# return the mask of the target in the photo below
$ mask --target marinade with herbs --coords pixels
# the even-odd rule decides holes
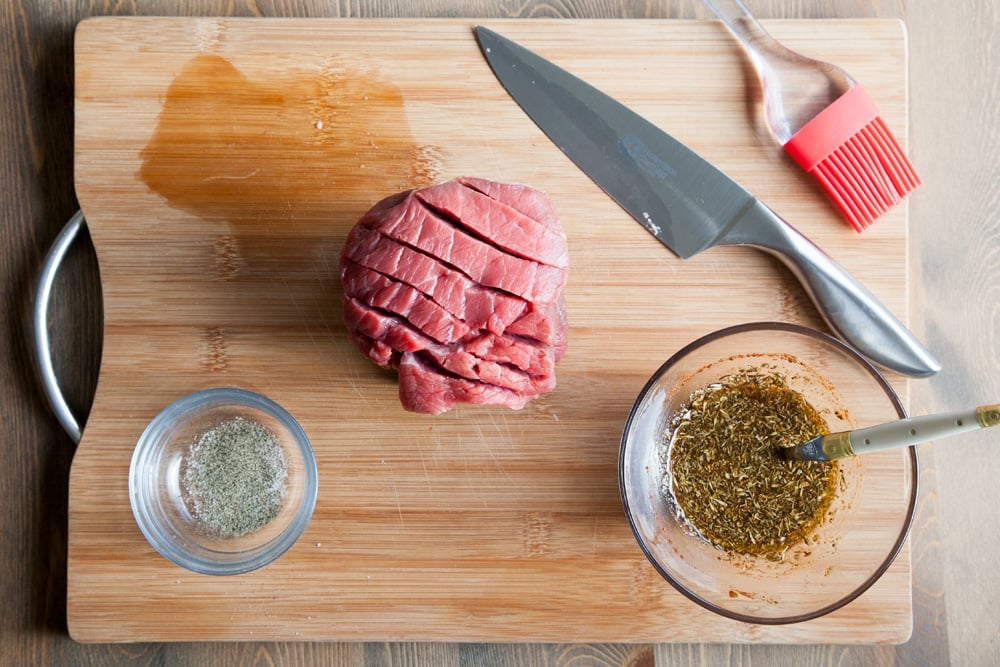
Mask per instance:
[[[787,548],[809,536],[821,523],[832,502],[838,483],[837,462],[786,461],[779,450],[829,432],[822,416],[800,393],[790,388],[780,375],[751,372],[733,374],[693,393],[672,426],[663,453],[666,472],[662,488],[692,528],[711,543],[728,551],[779,559]]]

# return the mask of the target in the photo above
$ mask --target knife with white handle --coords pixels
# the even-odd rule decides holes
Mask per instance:
[[[968,410],[909,418],[857,430],[840,432],[817,437],[804,443],[781,449],[785,459],[798,460],[826,461],[878,451],[915,445],[1000,424],[1000,404],[983,406]]]
[[[910,376],[925,377],[936,373],[941,366],[928,350],[870,293],[822,251],[739,184],[672,137],[620,103],[552,63],[481,25],[475,29],[483,53],[500,83],[544,133],[598,185],[647,230],[683,260],[717,245],[747,245],[776,255],[797,277],[835,334],[877,364]]]

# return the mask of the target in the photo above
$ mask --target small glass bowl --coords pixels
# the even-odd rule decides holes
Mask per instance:
[[[911,525],[917,490],[917,458],[913,447],[868,454],[839,460],[839,488],[829,511],[808,542],[790,546],[779,561],[724,551],[692,531],[661,487],[665,471],[660,455],[674,419],[694,392],[728,374],[755,367],[782,374],[788,387],[800,393],[824,418],[831,433],[905,418],[905,411],[890,385],[871,364],[843,343],[820,332],[791,324],[753,323],[724,329],[707,335],[678,351],[654,373],[639,395],[625,425],[620,449],[619,483],[626,514],[641,549],[664,578],[686,597],[714,612],[743,622],[772,625],[808,621],[840,608],[870,588],[890,566],[905,541]]]
[[[318,490],[317,464],[309,439],[295,419],[274,401],[253,392],[235,388],[213,388],[194,393],[177,400],[156,416],[143,432],[134,450],[129,473],[130,502],[136,522],[149,543],[161,554],[174,563],[195,572],[214,575],[233,575],[252,571],[273,562],[293,545],[308,525],[314,509]],[[277,516],[258,530],[239,537],[217,537],[205,529],[186,504],[182,487],[182,466],[191,446],[204,432],[236,417],[243,417],[262,425],[274,435],[282,448],[287,466],[286,495]]]

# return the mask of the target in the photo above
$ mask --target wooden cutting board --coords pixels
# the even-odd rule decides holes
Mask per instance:
[[[99,258],[104,296],[105,333],[100,386],[71,473],[67,617],[72,637],[82,641],[249,639],[618,642],[903,642],[912,629],[909,547],[877,585],[842,611],[799,626],[759,627],[729,621],[693,605],[660,579],[642,555],[624,517],[617,486],[618,439],[635,394],[659,364],[688,341],[720,327],[764,318],[823,326],[798,284],[778,263],[750,249],[716,249],[682,263],[609,200],[547,140],[502,89],[482,60],[467,20],[272,20],[99,18],[80,24],[76,40],[75,183]],[[523,410],[463,406],[441,417],[408,414],[398,404],[394,377],[364,360],[347,339],[340,312],[337,257],[348,230],[369,206],[387,194],[462,175],[528,183],[552,194],[570,243],[569,351],[558,369],[558,389]],[[848,228],[809,179],[756,134],[743,55],[719,23],[685,21],[534,21],[488,21],[491,27],[554,60],[639,111],[736,178],[828,251],[905,322],[908,308],[906,208],[898,208],[860,237]],[[148,421],[177,397],[211,386],[241,386],[269,395],[294,413],[313,442],[320,468],[320,492],[313,520],[300,541],[275,564],[246,575],[221,579],[189,573],[158,556],[139,532],[129,509],[127,475],[132,448]],[[774,34],[793,48],[841,64],[867,86],[898,138],[906,139],[906,44],[904,27],[894,20],[771,21]],[[907,401],[907,380],[889,377]]]

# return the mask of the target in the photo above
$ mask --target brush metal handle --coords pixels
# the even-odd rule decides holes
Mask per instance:
[[[731,226],[716,243],[724,245],[749,245],[774,255],[785,264],[799,280],[833,331],[867,358],[884,367],[914,377],[927,377],[940,370],[940,364],[920,342],[874,296],[820,249],[756,198],[743,214]]]
[[[846,431],[819,437],[796,447],[787,457],[803,460],[830,460],[872,452],[915,445],[1000,424],[1000,404],[977,407],[973,409],[910,418],[851,431]]]

